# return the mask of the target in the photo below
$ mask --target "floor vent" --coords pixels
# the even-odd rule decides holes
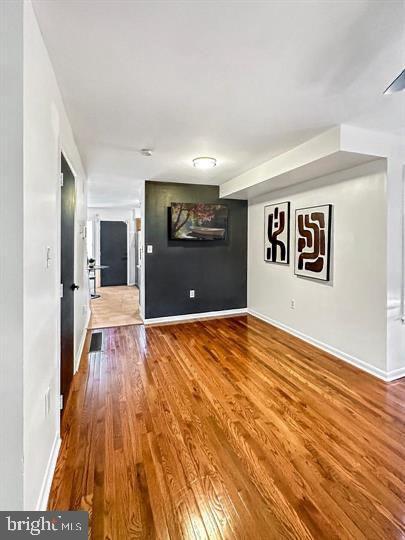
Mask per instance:
[[[93,332],[91,338],[89,353],[95,352],[98,352],[102,350],[102,332]]]

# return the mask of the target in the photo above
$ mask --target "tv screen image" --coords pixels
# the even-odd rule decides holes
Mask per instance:
[[[227,230],[228,212],[227,206],[218,204],[192,203],[171,203],[170,220],[170,238],[173,240],[191,240],[195,241],[202,240],[222,240],[226,239]]]

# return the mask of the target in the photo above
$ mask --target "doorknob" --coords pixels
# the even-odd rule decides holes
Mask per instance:
[[[79,289],[79,286],[73,283],[71,286],[71,290],[73,291]]]

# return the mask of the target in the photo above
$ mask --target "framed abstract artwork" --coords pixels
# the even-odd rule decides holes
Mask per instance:
[[[296,210],[296,220],[295,259],[295,274],[297,275],[324,281],[329,281],[330,265],[331,221],[332,217],[332,205],[328,205],[318,206],[299,209]]]
[[[264,225],[265,242],[264,245],[264,258],[266,262],[270,262],[282,264],[289,264],[290,230],[290,202],[283,202],[265,206]]]

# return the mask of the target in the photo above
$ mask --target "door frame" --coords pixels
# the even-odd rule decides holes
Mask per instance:
[[[145,188],[146,182],[143,180],[141,190],[140,206],[141,222],[141,230],[139,252],[139,265],[140,265],[138,277],[139,283],[138,282],[139,294],[139,312],[142,320],[145,320],[146,307],[145,288],[145,267],[146,263],[145,250],[145,193],[146,189]]]
[[[56,404],[55,408],[56,414],[56,421],[57,431],[61,438],[61,421],[60,406],[61,384],[61,299],[60,295],[61,265],[61,178],[61,156],[63,155],[73,175],[75,182],[75,197],[77,201],[77,188],[78,184],[77,179],[78,176],[66,149],[59,139],[57,161],[57,177],[56,179],[57,191],[56,203],[57,207],[57,223],[56,232],[57,236],[56,245],[56,281],[55,285],[57,301],[57,314],[56,318],[57,328],[57,340],[56,377],[57,375],[55,398]],[[76,246],[77,224],[77,206],[75,203],[74,218],[74,254],[73,258],[74,272],[74,282],[76,282],[77,276],[77,251]],[[75,368],[76,339],[75,332],[75,327],[74,325],[73,344],[73,371]],[[74,322],[75,320],[75,310],[76,306],[74,302]]]

